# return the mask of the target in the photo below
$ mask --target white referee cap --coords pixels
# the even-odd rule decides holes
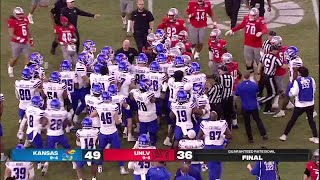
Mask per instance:
[[[76,1],[74,0],[66,0],[67,3],[70,3]]]
[[[193,130],[188,130],[187,135],[189,139],[194,139],[196,136],[196,132]]]

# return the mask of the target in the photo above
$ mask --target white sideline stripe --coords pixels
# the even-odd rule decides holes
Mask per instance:
[[[318,27],[319,28],[319,9],[317,3],[317,1],[316,0],[312,0],[314,14],[315,16],[316,23]],[[319,30],[318,28],[318,32]]]
[[[153,0],[148,0],[148,9],[152,14],[153,12]]]

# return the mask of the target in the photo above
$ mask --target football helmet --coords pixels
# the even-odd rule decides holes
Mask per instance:
[[[174,22],[176,19],[178,14],[178,10],[175,8],[170,8],[168,12],[168,17],[170,21],[170,22]]]
[[[184,59],[182,55],[179,55],[175,57],[174,62],[174,66],[177,67],[181,67],[185,65],[185,63]]]
[[[92,128],[93,123],[91,118],[89,117],[85,117],[82,122],[82,127],[85,128]]]
[[[71,71],[72,67],[72,65],[69,60],[63,60],[60,65],[61,72],[62,71]]]
[[[100,53],[97,55],[97,59],[98,63],[103,64],[101,65],[107,66],[108,64],[109,59],[110,61],[110,56],[106,54]]]
[[[188,93],[184,90],[179,90],[177,93],[177,100],[180,104],[181,103],[187,102],[188,98]]]
[[[233,59],[233,58],[232,54],[228,53],[224,53],[221,57],[222,61],[226,64],[231,63]]]
[[[201,69],[200,64],[197,62],[192,62],[190,66],[190,69],[191,73],[199,73]]]
[[[92,85],[91,89],[93,94],[95,95],[99,95],[102,94],[102,87],[100,83],[96,83],[92,84]]]
[[[221,30],[217,29],[213,29],[210,33],[210,40],[213,42],[218,42],[218,41],[221,37]]]
[[[80,62],[82,64],[87,65],[88,61],[88,54],[84,52],[83,52],[79,54],[78,57],[78,62]]]
[[[150,63],[150,71],[153,72],[159,72],[160,70],[160,66],[158,62],[156,61],[154,61]]]
[[[138,137],[138,141],[139,147],[145,147],[150,145],[150,139],[148,135],[146,134],[142,134]]]
[[[29,68],[25,68],[24,70],[23,68],[21,75],[22,79],[27,80],[33,79],[32,78],[32,73],[30,69]]]
[[[24,10],[20,7],[15,7],[13,11],[13,16],[18,20],[23,20],[24,14]]]
[[[112,47],[108,46],[105,46],[101,49],[101,53],[107,55],[113,54],[113,50]]]
[[[118,65],[118,70],[121,72],[128,72],[129,71],[128,64],[127,63],[122,61],[122,63],[121,61]]]
[[[92,53],[95,52],[96,52],[95,42],[91,40],[86,40],[83,44],[84,50]]]
[[[160,43],[161,44],[156,45],[155,50],[157,54],[162,53],[166,53],[166,48],[164,44]]]
[[[60,110],[61,108],[61,104],[60,100],[55,98],[56,99],[52,99],[50,103],[50,108],[54,110]]]
[[[288,56],[289,59],[293,59],[299,56],[299,51],[297,47],[293,46],[289,46],[285,52],[285,55]]]
[[[57,71],[53,71],[50,75],[49,81],[52,82],[56,83],[60,83],[61,81],[61,74]]]
[[[188,39],[188,32],[184,30],[183,30],[181,31],[180,31],[178,35],[178,39],[181,41],[187,41]]]
[[[150,45],[152,45],[152,44],[156,39],[156,35],[153,33],[151,33],[147,35],[147,40]]]
[[[139,86],[140,90],[148,91],[150,89],[151,85],[150,81],[148,80],[150,79],[145,79],[147,78],[140,80],[139,82]]]
[[[197,3],[201,5],[205,4],[204,3],[204,0],[197,0]]]
[[[184,43],[180,42],[179,42],[174,46],[176,47],[181,51],[179,52],[184,53],[186,50]]]
[[[193,91],[195,94],[202,95],[204,94],[205,87],[204,86],[202,83],[197,83],[193,85]]]
[[[259,15],[259,10],[256,8],[252,8],[251,10],[250,8],[249,15],[249,21],[254,21],[258,19]]]
[[[44,104],[44,101],[42,97],[40,96],[34,96],[33,98],[32,96],[31,103],[34,107],[42,108]]]
[[[148,62],[148,58],[146,54],[144,53],[140,53],[138,56],[136,62],[137,60],[137,64],[147,64]]]
[[[104,66],[102,64],[98,63],[99,64],[95,64],[93,69],[93,73],[98,74],[99,74],[101,73],[100,69]]]
[[[127,57],[124,53],[120,53],[116,55],[115,58],[115,62],[114,60],[115,64],[118,64],[123,61],[125,62],[129,60],[128,59]]]
[[[182,55],[184,59],[186,65],[188,65],[191,61],[191,57],[188,55]]]
[[[319,149],[316,149],[313,154],[313,159],[318,166],[319,164]]]
[[[165,40],[164,44],[166,49],[167,49],[171,48],[172,44],[172,42],[170,38],[169,38],[165,39]]]
[[[156,40],[163,40],[165,36],[165,31],[162,29],[157,29],[155,34],[156,36]]]
[[[163,64],[167,62],[167,55],[164,53],[160,53],[156,56],[156,60],[159,64]]]
[[[279,36],[272,36],[270,41],[271,45],[274,45],[280,47],[282,46],[282,38]]]
[[[108,88],[108,92],[109,92],[111,96],[113,96],[117,95],[118,91],[118,89],[116,85],[115,84],[111,84]]]
[[[34,53],[31,53],[29,57],[29,61],[34,64],[42,65],[43,63],[43,57],[40,53],[36,52],[32,52]]]
[[[105,102],[109,102],[113,99],[112,98],[111,94],[107,91],[106,91],[102,93],[102,100]]]
[[[33,78],[39,77],[39,76],[41,72],[40,66],[36,64],[33,64],[28,67],[30,70],[31,74]]]

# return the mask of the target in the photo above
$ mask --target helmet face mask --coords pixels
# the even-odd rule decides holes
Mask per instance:
[[[212,42],[216,43],[220,40],[221,36],[221,31],[218,29],[213,29],[210,34],[210,38]]]
[[[249,21],[254,21],[258,19],[259,15],[259,10],[256,8],[252,8],[249,12]]]
[[[24,17],[24,12],[22,8],[20,7],[16,7],[15,9],[14,7],[13,14],[14,16],[17,20],[22,21]]]

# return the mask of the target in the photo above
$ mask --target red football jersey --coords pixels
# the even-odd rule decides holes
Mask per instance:
[[[173,22],[170,22],[170,19],[168,17],[164,17],[166,18],[163,18],[162,22],[158,25],[157,29],[163,29],[165,32],[167,37],[172,37],[172,35],[177,35],[183,30],[187,30],[186,27],[185,21],[182,19],[177,19]]]
[[[208,41],[208,45],[209,49],[213,54],[213,59],[209,59],[212,60],[216,61],[215,62],[219,63],[223,60],[221,60],[221,56],[225,53],[223,50],[223,48],[227,46],[227,42],[223,39],[219,39],[218,42],[215,43],[213,42],[209,39]]]
[[[73,35],[74,34],[76,30],[74,26],[71,24],[70,24],[66,27],[65,27],[57,25],[55,28],[55,34],[58,34],[59,36],[58,41],[59,39],[59,43],[60,42],[68,44],[72,42],[71,39],[74,38]]]
[[[28,17],[24,17],[22,21],[15,19],[17,18],[11,17],[8,20],[8,28],[13,28],[14,30],[14,35],[21,38],[25,38],[25,41],[21,43],[23,44],[27,44],[28,43],[29,29],[29,22],[27,18]],[[11,41],[13,42],[20,43],[19,40],[12,38]]]
[[[241,29],[244,29],[245,38],[244,39],[244,45],[245,45],[256,48],[261,48],[262,46],[262,36],[258,37],[256,37],[256,34],[259,32],[263,33],[261,34],[266,34],[268,30],[265,24],[264,23],[264,19],[260,17],[259,18],[259,19],[254,22],[250,22],[249,20],[249,16],[248,15],[244,17],[242,23],[233,28],[232,29],[233,32],[235,32]]]
[[[239,66],[237,62],[233,61],[231,63],[227,63],[226,65],[228,69],[228,71],[232,76],[234,79],[233,91],[235,91],[237,86],[239,83],[238,73],[239,71]]]
[[[288,47],[289,46],[281,46],[281,49],[280,47],[279,51],[276,56],[283,62],[281,63],[285,63],[284,60],[285,62],[285,57],[284,57],[285,55],[284,54]],[[276,69],[275,75],[278,76],[284,76],[287,72],[287,70],[285,68],[279,67]]]
[[[185,46],[187,52],[191,52],[192,50],[191,51],[192,45],[192,43],[188,41],[186,42],[182,42],[186,45]]]
[[[314,161],[309,161],[308,163],[307,161],[306,168],[307,169],[308,169],[310,173],[310,176],[311,180],[319,180],[319,168]]]
[[[213,12],[212,10],[211,3],[209,2],[204,2],[204,4],[203,5],[199,5],[196,1],[190,1],[188,4],[188,6],[186,12],[189,16],[190,24],[195,27],[198,28],[202,28],[207,27],[207,15],[212,16]]]

